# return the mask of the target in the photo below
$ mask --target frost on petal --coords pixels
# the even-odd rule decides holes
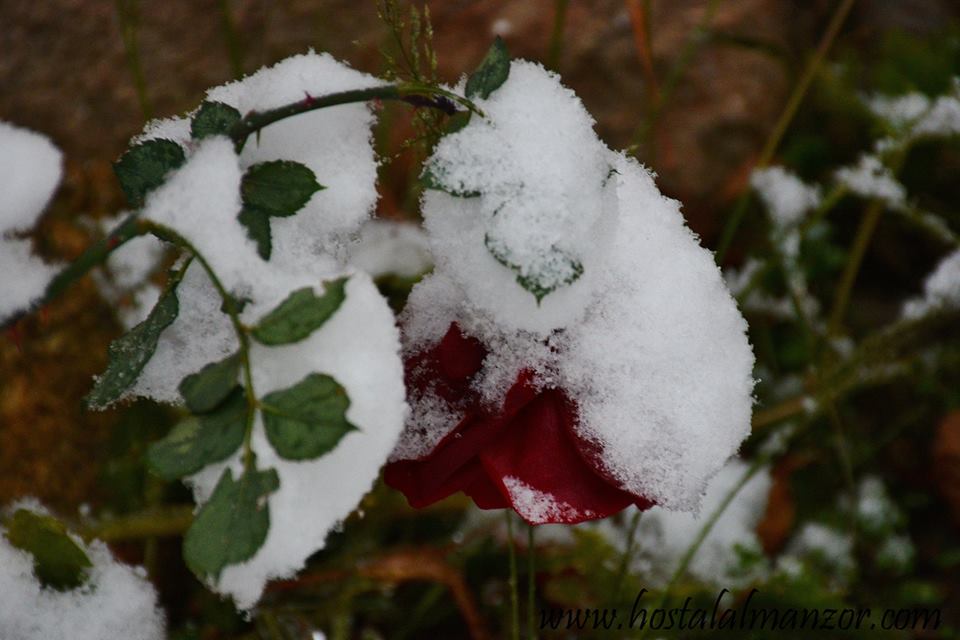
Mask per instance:
[[[508,475],[503,480],[509,494],[512,504],[519,515],[532,524],[561,521],[574,521],[583,519],[583,515],[574,507],[556,498],[552,494],[540,491],[517,478]]]
[[[226,567],[214,589],[232,596],[240,610],[254,607],[267,580],[294,576],[311,554],[323,548],[328,532],[352,512],[366,492],[370,490],[403,425],[405,406],[398,334],[391,311],[367,275],[355,272],[347,282],[345,302],[323,327],[304,340],[291,345],[270,347],[255,345],[251,353],[255,389],[259,396],[292,386],[313,371],[332,375],[346,390],[350,403],[346,418],[358,429],[347,434],[333,451],[313,460],[299,462],[281,459],[267,441],[259,415],[254,429],[253,445],[259,468],[276,468],[281,478],[280,489],[269,497],[271,526],[264,546],[247,562]],[[198,502],[207,500],[226,464],[239,473],[243,467],[239,454],[227,462],[209,467],[190,479]],[[272,307],[272,299],[244,312],[254,317]],[[288,290],[306,283],[287,282]]]
[[[917,318],[937,309],[960,307],[960,250],[955,250],[944,258],[927,278],[923,286],[923,296],[907,301],[903,308],[902,315],[906,318]]]
[[[160,640],[166,637],[164,617],[157,603],[157,596],[143,569],[127,566],[116,561],[105,544],[97,540],[87,545],[75,539],[93,563],[86,584],[72,590],[60,591],[42,586],[35,575],[33,558],[30,554],[12,546],[0,530],[0,593],[4,599],[0,610],[0,637],[12,640],[99,640],[106,638],[123,638],[133,640]]]
[[[48,283],[56,274],[58,268],[33,255],[30,241],[16,236],[32,229],[50,200],[62,176],[62,154],[45,136],[0,121],[0,271],[5,275],[0,286],[0,322],[17,312],[28,307],[41,296]]]
[[[895,178],[890,170],[881,163],[880,159],[873,155],[866,154],[861,156],[857,164],[851,167],[844,167],[837,170],[835,174],[836,180],[858,195],[868,198],[876,198],[886,201],[890,207],[899,207],[905,204],[906,192],[903,186]]]
[[[750,180],[751,186],[757,191],[767,208],[774,226],[781,230],[794,226],[800,221],[805,213],[819,205],[821,197],[819,187],[807,185],[795,175],[782,167],[776,166],[753,171]]]

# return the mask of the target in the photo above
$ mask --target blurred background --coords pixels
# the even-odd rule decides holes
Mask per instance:
[[[939,629],[889,631],[887,637],[946,638],[960,635],[960,338],[956,316],[904,326],[903,301],[922,295],[925,277],[953,250],[960,227],[960,140],[955,132],[909,143],[895,166],[911,206],[908,216],[881,200],[833,189],[836,173],[895,132],[868,107],[873,96],[956,96],[960,67],[960,4],[953,0],[539,0],[535,2],[452,0],[428,5],[440,81],[451,82],[474,69],[497,34],[515,56],[535,60],[558,72],[596,118],[598,134],[614,149],[627,148],[656,173],[660,190],[681,201],[689,224],[711,250],[719,247],[732,284],[757,262],[740,297],[758,359],[756,432],[707,498],[706,516],[749,474],[708,540],[676,579],[670,579],[703,523],[654,512],[635,522],[630,513],[595,526],[538,531],[535,550],[538,607],[614,606],[644,585],[681,602],[687,595],[711,604],[719,588],[760,588],[765,600],[782,606],[938,607],[944,619]],[[107,539],[125,560],[147,564],[167,611],[172,638],[309,638],[316,630],[335,638],[502,637],[507,616],[506,549],[501,517],[481,514],[457,497],[415,514],[399,496],[378,487],[298,580],[274,585],[257,616],[247,621],[202,588],[180,562],[179,538],[192,508],[187,490],[148,476],[142,459],[145,446],[165,433],[177,416],[147,401],[98,414],[80,409],[92,375],[104,370],[107,344],[123,331],[115,310],[89,278],[39,314],[21,321],[0,344],[0,504],[33,495],[67,519]],[[394,2],[407,24],[386,25],[376,3],[335,0],[213,0],[152,2],[133,0],[0,0],[0,119],[47,134],[66,154],[65,180],[36,235],[37,250],[48,258],[73,259],[98,235],[95,221],[116,215],[124,203],[110,166],[148,119],[195,109],[207,89],[309,48],[329,52],[360,70],[381,76],[409,30],[409,4]],[[803,230],[797,264],[781,264],[764,200],[751,191],[750,174],[757,165],[782,165],[808,183],[820,185],[830,204]],[[375,136],[382,156],[380,218],[416,221],[421,150],[405,143],[415,132],[408,108],[385,107]],[[387,278],[380,284],[398,309],[411,283]],[[610,632],[544,631],[546,637],[620,637]],[[802,274],[803,301],[789,284]],[[837,636],[880,637],[879,630]],[[529,552],[523,530],[521,567]]]

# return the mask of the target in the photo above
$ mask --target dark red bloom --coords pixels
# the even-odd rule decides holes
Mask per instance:
[[[412,507],[421,508],[462,490],[482,509],[511,508],[531,524],[573,523],[610,516],[633,503],[643,510],[653,505],[647,498],[627,492],[604,472],[596,447],[577,434],[577,405],[560,389],[538,389],[531,371],[521,371],[497,413],[485,410],[470,383],[481,367],[486,351],[479,341],[463,334],[455,323],[435,347],[406,361],[408,390],[421,394],[430,384],[442,399],[465,410],[463,420],[421,459],[391,462],[384,470],[386,484],[404,493]]]

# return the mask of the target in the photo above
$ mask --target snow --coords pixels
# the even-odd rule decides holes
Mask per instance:
[[[33,227],[39,216],[46,207],[62,177],[62,154],[49,139],[40,134],[0,121],[0,200],[0,235],[12,231],[26,231]]]
[[[923,296],[907,301],[904,305],[902,314],[905,319],[914,319],[939,309],[954,308],[960,307],[960,248],[947,255],[927,278],[923,284]]]
[[[5,277],[0,288],[0,322],[18,311],[27,307],[37,299],[58,270],[32,254],[30,241],[17,236],[29,231],[36,223],[52,196],[62,177],[62,156],[59,150],[43,135],[0,121],[0,273],[15,275],[15,277]]]
[[[806,559],[811,559],[821,562],[825,567],[829,567],[836,576],[841,577],[855,569],[855,561],[853,557],[853,541],[850,535],[841,532],[834,528],[818,522],[807,522],[792,539],[784,555],[779,560],[781,567],[794,565]]]
[[[751,186],[756,190],[767,208],[774,226],[781,231],[794,226],[799,223],[806,212],[817,207],[821,201],[820,187],[807,185],[794,174],[779,165],[753,171],[750,180]]]
[[[558,519],[572,520],[585,516],[589,517],[590,513],[582,514],[574,507],[557,499],[553,495],[540,491],[524,482],[520,479],[512,476],[506,476],[503,480],[512,502],[519,515],[532,524],[539,524],[554,521]]]
[[[483,343],[489,353],[474,383],[486,402],[497,405],[521,369],[533,370],[541,387],[562,387],[579,406],[579,435],[598,446],[607,474],[628,489],[671,509],[696,510],[708,480],[719,470],[749,432],[753,361],[744,322],[711,257],[685,225],[677,203],[660,195],[650,174],[633,160],[607,150],[592,130],[592,121],[575,95],[538,64],[514,61],[506,84],[477,104],[490,118],[473,117],[467,127],[442,139],[427,166],[445,187],[464,192],[480,191],[477,197],[458,197],[428,189],[423,200],[424,220],[436,260],[435,270],[414,288],[401,319],[407,355],[436,343],[452,321]],[[394,459],[403,459],[428,450],[456,424],[456,406],[440,412],[429,390],[411,400],[411,417]],[[517,274],[494,259],[487,245],[491,236],[512,262],[555,282],[565,277],[556,250],[581,262],[584,272],[574,283],[561,286],[540,301],[517,283]]]
[[[896,208],[905,205],[906,192],[904,188],[895,178],[890,170],[875,155],[863,154],[855,166],[839,168],[835,173],[836,180],[847,187],[852,192],[867,198],[877,198],[885,201],[892,207]]]
[[[458,192],[481,192],[479,197],[461,198],[436,190],[426,190],[423,206],[424,220],[438,267],[450,276],[464,292],[470,303],[486,313],[495,313],[500,324],[511,330],[526,330],[542,335],[579,319],[589,302],[593,281],[602,269],[602,246],[608,239],[615,206],[613,182],[606,180],[611,168],[612,156],[593,131],[593,120],[573,93],[561,85],[557,76],[530,62],[513,61],[507,81],[486,100],[476,100],[488,118],[473,117],[467,127],[442,139],[426,166],[442,185]],[[540,302],[516,282],[518,273],[500,263],[486,246],[493,245],[505,261],[516,265],[521,274],[536,279],[545,287],[560,287]],[[561,284],[573,277],[572,262],[581,262],[585,274],[570,285]]]
[[[42,586],[34,573],[34,561],[31,554],[13,547],[0,532],[0,591],[3,595],[3,605],[0,609],[0,638],[7,640],[99,640],[106,638],[123,638],[131,640],[160,640],[166,637],[164,617],[157,604],[157,596],[143,569],[128,566],[115,561],[105,544],[97,540],[85,546],[79,538],[73,538],[85,551],[92,563],[86,584],[72,590],[60,591]]]
[[[152,122],[139,139],[167,138],[185,147],[187,161],[167,177],[167,182],[148,195],[142,216],[176,230],[205,258],[225,289],[246,303],[239,320],[251,327],[294,291],[308,286],[321,296],[325,282],[348,276],[345,302],[321,328],[296,344],[267,347],[252,341],[250,355],[254,390],[258,397],[296,384],[310,373],[330,374],[345,388],[351,403],[346,417],[358,429],[347,434],[334,450],[314,460],[295,462],[280,458],[267,441],[260,415],[256,415],[252,443],[259,469],[276,468],[281,488],[269,496],[271,526],[265,543],[249,561],[227,567],[211,587],[232,597],[240,610],[254,607],[268,579],[294,576],[310,555],[323,548],[328,532],[346,518],[374,483],[401,430],[406,413],[399,336],[392,313],[368,275],[348,263],[352,241],[376,203],[376,164],[371,138],[372,110],[362,103],[317,110],[273,124],[248,140],[239,157],[227,137],[213,136],[197,141],[189,140],[189,122],[184,118]],[[160,337],[155,353],[128,394],[178,405],[178,385],[185,376],[237,351],[239,344],[229,317],[220,311],[221,298],[199,260],[193,260],[177,290],[181,313]],[[290,58],[241,80],[209,91],[207,99],[225,102],[245,113],[333,92],[374,86],[379,82],[324,55],[310,54]],[[262,260],[237,217],[241,207],[240,185],[243,172],[252,164],[275,159],[294,160],[309,166],[323,186],[295,216],[270,219],[274,251],[269,261]],[[210,466],[188,479],[199,506],[208,498],[225,467],[242,471],[241,452],[230,459]],[[380,243],[398,240],[417,246],[415,232],[381,233]],[[317,491],[325,482],[336,490]]]
[[[866,105],[874,115],[886,121],[898,129],[903,129],[914,123],[929,110],[931,105],[929,97],[919,92],[912,92],[898,96],[874,95],[865,100]]]
[[[407,278],[414,278],[427,272],[434,265],[427,236],[419,226],[413,224],[379,219],[368,221],[361,229],[358,240],[350,248],[350,262],[375,278],[387,275],[395,275]]]
[[[739,459],[733,459],[711,480],[704,497],[702,509],[698,515],[673,511],[655,506],[641,516],[637,539],[637,570],[649,568],[658,583],[664,584],[700,532],[704,524],[721,504],[728,494],[742,479],[749,466]],[[716,585],[729,586],[734,582],[733,574],[739,559],[737,548],[760,552],[761,544],[754,530],[765,512],[771,481],[769,468],[757,473],[742,487],[717,521],[690,563],[689,573],[703,582]]]
[[[144,320],[159,298],[162,289],[148,280],[157,271],[165,254],[165,248],[162,242],[151,236],[141,236],[128,241],[110,253],[104,265],[92,273],[97,288],[103,298],[115,307],[122,325],[128,330]],[[117,226],[128,216],[130,212],[121,212],[120,214],[98,220],[97,225],[103,234],[107,234]]]

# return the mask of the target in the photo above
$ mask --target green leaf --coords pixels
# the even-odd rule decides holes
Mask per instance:
[[[125,152],[114,165],[114,169],[129,203],[134,206],[141,206],[147,193],[161,185],[169,172],[181,166],[185,160],[184,150],[177,143],[166,139],[152,139],[135,145]]]
[[[247,234],[257,245],[258,256],[265,260],[269,260],[272,252],[272,239],[270,226],[269,215],[254,208],[244,207],[238,215],[238,221],[247,229]]]
[[[242,200],[245,207],[255,209],[269,216],[286,217],[296,214],[309,200],[316,191],[324,188],[317,181],[313,172],[303,164],[291,161],[277,160],[255,164],[248,169],[242,178],[241,189]]]
[[[346,412],[350,404],[346,391],[337,381],[327,375],[314,373],[309,375],[301,381],[288,389],[273,392],[262,398],[261,404],[265,428],[268,439],[279,455],[287,459],[303,460],[316,458],[332,450],[347,433],[357,428],[346,420]]]
[[[497,37],[476,71],[468,79],[465,89],[466,97],[470,98],[479,97],[485,99],[505,82],[509,74],[510,66],[510,57],[506,47],[501,38]]]
[[[444,134],[450,134],[458,132],[467,126],[470,121],[472,113],[469,111],[459,111],[448,118],[444,126]]]
[[[170,283],[168,287],[146,319],[123,336],[113,341],[108,349],[109,364],[106,370],[97,380],[92,390],[85,398],[86,404],[91,407],[103,407],[117,400],[136,380],[140,373],[155,351],[160,335],[177,317],[179,310],[176,288],[182,275],[182,271]]]
[[[275,468],[263,471],[248,468],[239,479],[235,481],[231,469],[227,468],[221,476],[210,498],[200,509],[185,536],[183,546],[184,558],[189,568],[200,578],[212,577],[216,579],[226,566],[243,562],[252,557],[263,544],[270,527],[269,509],[267,496],[279,488],[280,481]]]
[[[312,287],[307,287],[294,291],[276,308],[261,319],[258,325],[252,329],[252,334],[260,343],[271,346],[292,343],[304,339],[321,326],[339,309],[345,298],[345,285],[348,278],[344,277],[328,282],[322,296],[316,296]]]
[[[508,259],[498,246],[490,240],[490,236],[485,236],[485,247],[497,261],[517,274],[516,280],[518,284],[533,295],[536,299],[538,306],[542,301],[542,299],[560,287],[571,284],[581,277],[583,273],[582,263],[557,249],[553,250],[567,263],[571,275],[558,283],[554,277],[549,277],[545,274],[538,274],[524,273],[522,268]]]
[[[452,196],[468,198],[477,197],[481,195],[479,191],[462,191],[445,185],[439,177],[433,172],[432,168],[428,166],[423,171],[420,177],[420,182],[425,189],[430,189],[442,191]]]
[[[198,111],[194,116],[191,123],[191,136],[195,139],[200,139],[213,135],[227,135],[233,125],[242,119],[240,112],[230,105],[215,101],[204,101]]]
[[[75,588],[83,584],[87,578],[87,569],[93,565],[86,553],[67,533],[64,525],[52,517],[32,512],[26,509],[18,509],[10,520],[6,533],[6,537],[12,545],[31,554],[34,559],[34,571],[42,584],[61,591]]]
[[[235,385],[227,398],[217,410],[211,413],[191,417],[176,425],[165,438],[151,445],[147,452],[147,461],[153,471],[163,479],[169,481],[193,474],[210,464],[224,460],[234,453],[241,445],[245,436],[248,406],[243,388]]]
[[[179,386],[179,390],[189,410],[194,413],[204,413],[212,410],[217,407],[236,386],[241,363],[240,353],[238,352],[221,361],[208,364],[199,371],[184,377]]]

